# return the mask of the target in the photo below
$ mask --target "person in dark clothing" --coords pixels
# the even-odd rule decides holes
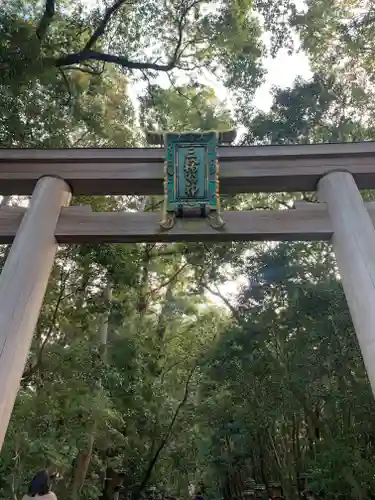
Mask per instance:
[[[46,469],[37,473],[32,480],[29,486],[27,493],[23,498],[23,500],[27,500],[31,499],[42,498],[46,500],[57,500],[55,494],[51,490],[51,479],[55,476],[51,476]]]
[[[50,478],[48,473],[45,469],[35,475],[31,482],[29,486],[28,493],[29,496],[33,497],[37,494],[42,495],[46,495],[50,490]]]
[[[199,491],[198,491],[195,496],[195,500],[203,500],[203,497],[201,492]]]

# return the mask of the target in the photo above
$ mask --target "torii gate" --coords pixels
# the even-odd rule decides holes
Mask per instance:
[[[171,231],[162,231],[159,225],[160,213],[93,213],[89,207],[67,207],[71,195],[155,195],[163,193],[163,174],[164,151],[159,148],[131,149],[64,149],[58,150],[0,149],[0,191],[2,195],[33,195],[28,209],[4,207],[0,209],[0,243],[13,243],[0,278],[0,449],[3,443],[52,267],[58,243],[102,243],[193,241],[263,240],[332,240],[346,296],[372,389],[375,393],[375,204],[363,202],[359,189],[375,189],[375,142],[338,144],[232,147],[219,147],[220,169],[220,185],[222,193],[317,191],[321,204],[297,203],[292,210],[268,211],[224,212],[225,226],[219,232],[202,220],[177,220]]]

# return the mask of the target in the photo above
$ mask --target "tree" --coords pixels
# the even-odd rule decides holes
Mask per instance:
[[[13,5],[4,9],[3,14],[8,21],[24,12],[19,19],[22,29],[16,36],[25,44],[25,50],[17,51],[16,46],[4,45],[4,60],[14,67],[14,56],[20,65],[32,68],[34,73],[62,71],[64,73],[78,70],[92,74],[100,74],[107,62],[127,71],[144,71],[145,76],[153,76],[155,72],[190,71],[195,68],[215,69],[221,63],[230,80],[235,58],[241,54],[242,68],[237,68],[237,79],[243,74],[256,85],[260,72],[261,46],[259,42],[260,30],[251,9],[251,4],[235,0],[224,4],[218,3],[216,13],[209,8],[209,2],[202,0],[163,3],[158,1],[148,3],[147,7],[140,1],[130,2],[118,0],[107,6],[101,4],[89,12],[78,2],[68,6],[54,0],[46,0],[43,12],[38,16],[37,3]],[[235,45],[228,35],[228,28],[239,35]]]
[[[60,247],[0,461],[0,499],[19,498],[36,469],[53,464],[64,476],[55,488],[60,498],[113,500],[117,488],[124,498],[136,500],[148,495],[147,487],[153,485],[180,498],[187,496],[189,483],[204,483],[208,499],[241,497],[249,477],[265,484],[280,479],[287,499],[297,498],[300,473],[309,472],[315,497],[372,498],[374,483],[372,460],[374,445],[373,401],[330,246],[326,243],[260,244],[235,243],[219,245],[175,243]],[[0,95],[7,104],[0,113],[0,141],[9,147],[135,146],[143,143],[143,129],[202,130],[246,126],[243,143],[304,143],[367,139],[374,137],[371,116],[362,116],[372,94],[360,81],[364,58],[353,64],[354,81],[338,59],[346,55],[354,61],[354,52],[341,51],[331,65],[330,61],[338,26],[332,21],[348,6],[330,14],[326,4],[308,3],[306,18],[289,2],[217,2],[215,12],[208,1],[132,2],[119,1],[88,8],[77,2],[25,2],[18,0],[1,7]],[[305,46],[314,62],[315,76],[309,83],[299,79],[291,89],[274,89],[274,101],[269,113],[258,113],[252,106],[252,95],[263,78],[261,30],[255,11],[263,13],[266,25],[274,31],[274,48],[288,43],[288,28],[306,29]],[[223,207],[238,209],[290,208],[295,198],[314,199],[305,193],[223,197]],[[73,202],[89,204],[96,210],[159,210],[161,200],[153,197],[79,197]],[[235,110],[228,110],[203,77],[219,77],[235,100]],[[243,278],[237,296],[228,297],[222,290],[229,276]],[[370,24],[364,25],[355,34],[371,49]],[[326,30],[322,48],[313,49],[314,40]],[[208,292],[220,302],[214,305],[207,299]],[[139,95],[135,105],[131,89]],[[328,26],[318,21],[321,14]]]
[[[291,26],[296,29],[302,41],[302,46],[308,53],[314,70],[327,75],[332,75],[341,85],[343,94],[347,102],[346,107],[346,113],[371,123],[374,115],[374,94],[373,90],[374,70],[373,62],[374,42],[374,9],[372,2],[362,3],[354,1],[345,2],[339,1],[318,1],[312,0],[307,3],[307,9],[301,10],[296,9],[290,20]]]
[[[298,143],[345,142],[349,141],[370,140],[374,137],[374,131],[372,126],[364,122],[359,115],[346,112],[355,102],[348,100],[344,85],[332,77],[327,77],[321,74],[315,74],[312,80],[308,82],[298,79],[293,88],[281,89],[276,87],[273,91],[274,100],[269,112],[249,115],[244,111],[239,112],[239,118],[247,127],[248,131],[244,138],[244,143],[283,144]]]
[[[29,7],[10,4],[5,5],[0,12],[0,22],[3,35],[0,47],[0,58],[4,64],[0,79],[0,97],[5,104],[0,119],[0,140],[4,147],[54,147],[83,146],[97,141],[98,145],[120,145],[133,142],[135,138],[132,132],[134,121],[133,107],[129,98],[126,94],[126,80],[118,78],[115,84],[115,75],[108,71],[102,76],[76,72],[68,77],[63,71],[46,68],[39,58],[30,54],[37,40],[31,15],[28,11]],[[117,126],[113,122],[113,113],[116,108]],[[119,126],[123,130],[120,138],[118,130]]]
[[[208,368],[210,374],[202,386],[203,415],[202,420],[203,432],[211,436],[211,446],[206,455],[223,489],[224,499],[235,489],[243,491],[243,480],[252,477],[258,482],[266,484],[274,480],[281,480],[288,498],[297,498],[297,479],[302,472],[311,471],[315,495],[333,498],[337,491],[345,498],[362,498],[369,495],[373,487],[366,450],[369,443],[366,438],[362,441],[374,403],[341,286],[336,279],[332,255],[320,244],[280,244],[273,250],[267,250],[256,258],[245,272],[251,272],[248,288],[244,290],[239,306],[240,318],[215,344]]]
[[[188,86],[172,86],[171,88],[165,89],[155,85],[149,87],[147,93],[140,98],[141,110],[141,125],[145,128],[150,130],[154,129],[163,131],[172,130],[182,131],[199,129],[204,130],[224,130],[229,129],[234,125],[229,110],[225,108],[216,96],[214,90],[202,85],[197,84],[192,87]]]

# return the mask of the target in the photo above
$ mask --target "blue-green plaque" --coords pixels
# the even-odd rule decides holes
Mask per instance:
[[[218,142],[231,142],[233,138],[233,131],[222,133],[212,131],[208,132],[166,133],[162,136],[158,134],[148,134],[149,142],[164,142],[165,151],[164,206],[164,217],[160,224],[164,229],[172,229],[176,217],[184,218],[189,217],[201,217],[208,218],[209,222],[215,229],[219,229],[225,224],[220,215]]]

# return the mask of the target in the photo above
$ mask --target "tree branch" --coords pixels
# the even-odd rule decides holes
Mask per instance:
[[[53,17],[55,13],[55,0],[46,0],[44,13],[43,14],[38,26],[36,30],[36,34],[39,40],[41,41],[43,40],[50,25],[52,21]]]
[[[88,131],[86,129],[72,144],[71,146],[73,147],[77,147],[80,142],[88,135]]]
[[[96,51],[88,50],[63,56],[57,59],[55,63],[57,67],[69,66],[91,60],[113,63],[129,69],[148,69],[158,71],[169,71],[175,67],[176,61],[172,59],[167,64],[161,64],[149,62],[142,62],[132,61],[125,56],[117,56]]]
[[[229,309],[231,312],[234,318],[241,324],[242,320],[241,316],[237,309],[233,306],[227,298],[221,294],[217,287],[216,286],[216,291],[211,288],[206,284],[202,283],[203,287],[210,293],[215,296],[221,299]]]
[[[76,65],[89,60],[94,60],[116,64],[124,68],[142,70],[150,70],[168,72],[176,67],[182,55],[181,48],[183,40],[184,22],[190,10],[199,4],[203,0],[194,0],[183,9],[177,21],[177,42],[169,61],[165,63],[151,62],[146,62],[134,61],[125,56],[115,55],[93,50],[92,48],[99,37],[103,35],[107,24],[111,18],[125,2],[122,0],[117,0],[111,7],[107,9],[103,19],[82,50],[78,52],[59,57],[55,62],[56,67],[60,68],[66,66]]]
[[[187,267],[188,263],[186,262],[175,271],[172,275],[172,276],[167,279],[167,280],[157,287],[149,291],[149,295],[152,295],[159,291],[163,288],[170,284],[171,282],[175,280],[180,273]]]
[[[69,105],[70,101],[71,103],[72,95],[71,87],[69,81],[69,80],[66,75],[64,70],[61,68],[59,68],[59,72],[61,73],[62,77],[67,88],[68,94],[68,98],[66,102],[66,105]]]
[[[186,403],[189,395],[189,387],[191,379],[194,373],[198,366],[197,362],[191,369],[188,374],[185,384],[184,394],[183,397],[177,406],[174,413],[167,430],[158,447],[155,452],[155,453],[148,466],[143,479],[139,487],[136,491],[135,495],[133,495],[133,500],[137,500],[149,481],[152,471],[158,459],[160,454],[166,445],[168,441],[176,421],[178,417],[181,410]]]
[[[99,76],[102,74],[104,70],[96,71],[85,66],[66,66],[68,67],[64,67],[65,72],[66,71],[69,70],[74,70],[89,74],[95,76]]]
[[[81,52],[85,52],[91,49],[99,38],[104,35],[107,26],[112,16],[118,12],[122,5],[126,3],[125,0],[117,0],[111,7],[106,8],[105,14],[103,18]]]
[[[161,373],[160,378],[160,382],[163,383],[166,375],[170,372],[177,366],[183,363],[186,363],[186,359],[184,358],[176,361],[170,365],[163,371]]]
[[[27,370],[23,373],[22,382],[24,387],[30,380],[33,375],[42,365],[43,357],[44,350],[55,328],[59,312],[60,306],[64,298],[64,293],[69,275],[69,273],[64,273],[63,269],[61,272],[61,284],[53,312],[51,321],[48,330],[42,343],[39,349],[35,362],[30,364]]]

